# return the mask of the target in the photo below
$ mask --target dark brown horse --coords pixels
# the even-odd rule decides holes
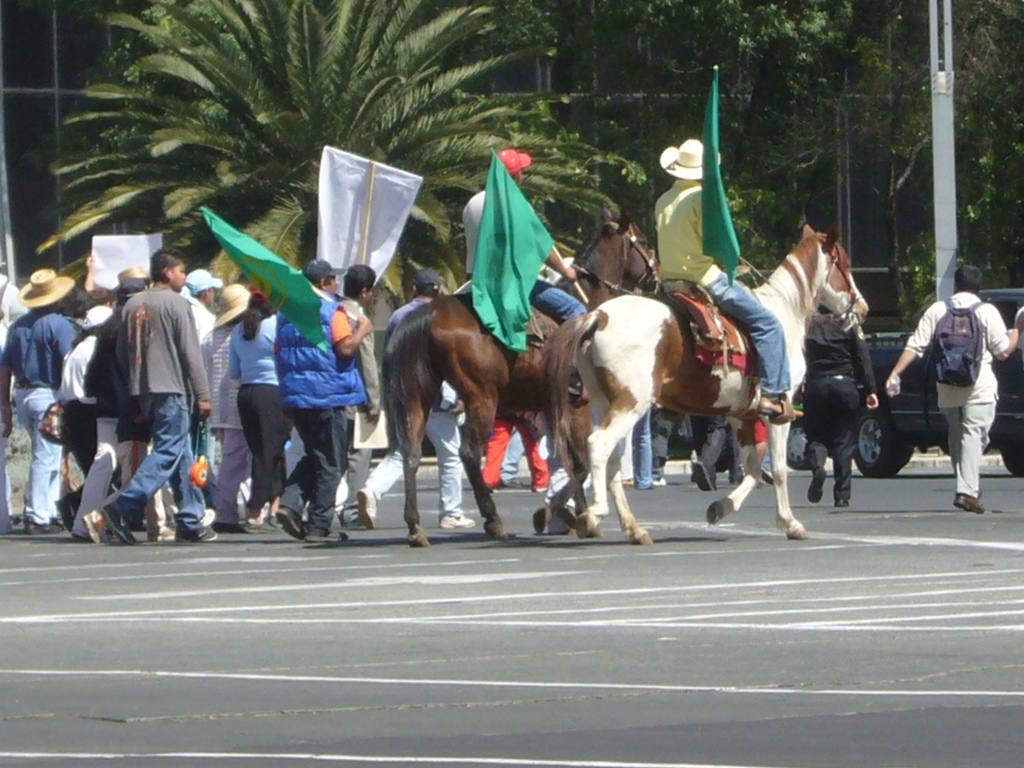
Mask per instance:
[[[569,399],[566,390],[554,394],[545,382],[545,352],[542,346],[531,346],[526,353],[512,352],[481,327],[468,294],[441,297],[414,311],[393,333],[382,358],[383,397],[390,444],[401,448],[404,459],[405,515],[412,547],[430,545],[420,522],[416,494],[416,479],[427,416],[444,380],[458,392],[465,406],[466,421],[462,429],[461,457],[488,535],[499,538],[508,538],[489,489],[482,478],[481,462],[495,418],[526,412],[544,413],[549,395]],[[657,284],[657,264],[641,233],[624,216],[618,221],[604,220],[595,238],[577,259],[591,305],[618,292],[628,292],[640,284]],[[568,406],[566,412],[570,422],[570,475],[585,471],[583,453],[592,424],[589,406]],[[563,497],[579,491],[569,486]]]

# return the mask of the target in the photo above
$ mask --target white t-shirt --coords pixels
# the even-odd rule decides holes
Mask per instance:
[[[998,399],[998,383],[992,368],[993,357],[1006,351],[1010,344],[1006,327],[1001,315],[994,305],[983,302],[975,312],[985,329],[985,346],[977,380],[972,387],[959,387],[937,383],[938,408],[957,408],[969,404],[978,404],[994,402]],[[936,326],[947,310],[945,302],[937,301],[927,309],[906,346],[920,358],[930,346]],[[982,300],[973,293],[961,292],[953,295],[950,300],[953,306],[959,308],[970,307]]]
[[[58,400],[65,404],[76,400],[86,404],[96,404],[96,398],[87,397],[85,393],[85,377],[89,363],[93,356],[97,343],[97,339],[94,334],[86,337],[67,354],[63,362],[61,384],[58,394]]]
[[[475,257],[486,197],[486,191],[481,191],[472,197],[466,205],[462,215],[467,249],[466,270],[467,275],[472,273],[475,261]]]

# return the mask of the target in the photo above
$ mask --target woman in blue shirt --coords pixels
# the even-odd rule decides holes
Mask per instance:
[[[252,489],[248,504],[247,530],[259,530],[263,524],[262,510],[265,504],[270,504],[269,519],[274,519],[286,477],[285,447],[292,429],[292,422],[283,412],[274,354],[277,326],[275,309],[261,292],[253,287],[248,308],[232,334],[230,342],[229,378],[242,381],[238,396],[238,408],[246,441],[252,454]]]

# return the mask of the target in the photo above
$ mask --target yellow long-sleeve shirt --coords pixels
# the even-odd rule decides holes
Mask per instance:
[[[655,211],[662,281],[668,281],[684,279],[706,286],[715,280],[721,273],[713,257],[703,254],[701,185],[698,181],[679,180],[657,200]]]

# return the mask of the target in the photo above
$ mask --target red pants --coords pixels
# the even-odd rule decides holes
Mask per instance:
[[[492,489],[498,486],[502,464],[513,429],[518,430],[523,440],[526,456],[532,479],[532,487],[536,489],[547,488],[549,481],[549,471],[547,463],[540,453],[539,444],[532,431],[510,420],[498,418],[494,422],[492,434],[487,448],[486,463],[483,473],[484,482]]]

